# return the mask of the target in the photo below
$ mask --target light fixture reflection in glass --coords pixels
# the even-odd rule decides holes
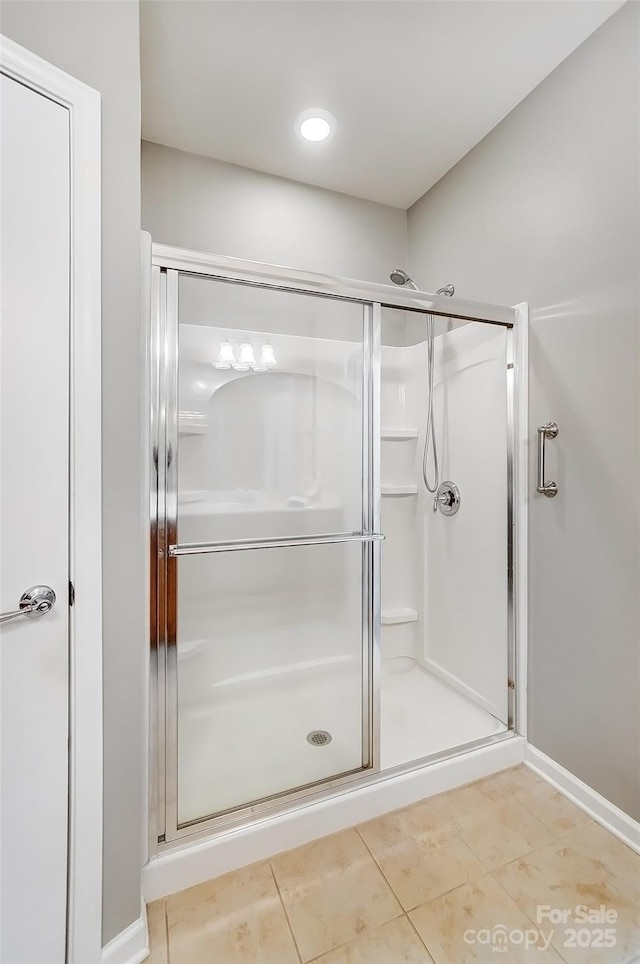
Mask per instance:
[[[262,346],[260,360],[260,365],[264,367],[265,369],[276,365],[276,360],[273,348],[271,344],[267,343]]]
[[[247,340],[240,345],[238,362],[234,366],[234,370],[243,372],[249,370],[255,366],[256,361],[252,345]]]
[[[228,370],[235,366],[236,362],[233,346],[227,341],[221,342],[219,354],[214,366],[218,370]]]

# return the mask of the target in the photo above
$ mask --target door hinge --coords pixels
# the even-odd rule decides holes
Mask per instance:
[[[164,843],[166,841],[165,834],[162,834],[158,836],[158,844]]]
[[[516,689],[515,688],[515,684],[514,680],[509,679],[508,682],[508,688],[512,690]]]
[[[72,582],[69,580],[69,606],[72,607],[75,602],[75,588]]]

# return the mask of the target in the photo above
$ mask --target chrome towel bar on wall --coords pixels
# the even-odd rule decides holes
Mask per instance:
[[[538,427],[538,473],[537,492],[544,495],[549,498],[555,497],[558,492],[557,482],[545,480],[545,457],[546,439],[556,439],[559,430],[557,423],[552,421],[544,425]]]

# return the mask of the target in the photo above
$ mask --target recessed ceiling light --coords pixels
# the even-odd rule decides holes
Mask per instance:
[[[310,141],[320,141],[326,139],[331,131],[330,123],[325,119],[321,117],[310,117],[302,122],[300,126],[300,132],[303,137]]]
[[[305,111],[297,118],[295,127],[297,133],[301,139],[310,142],[316,142],[325,141],[335,133],[336,123],[335,117],[327,111],[320,108],[314,108]]]

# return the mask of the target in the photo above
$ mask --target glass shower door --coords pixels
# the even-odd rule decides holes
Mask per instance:
[[[513,505],[511,495],[513,468],[513,415],[510,407],[513,373],[513,335],[507,327],[452,317],[433,321],[433,394],[429,390],[429,334],[432,322],[426,313],[404,313],[382,308],[381,390],[383,527],[387,538],[382,549],[381,767],[385,769],[505,733],[512,719],[513,665],[510,654],[513,637],[512,576]],[[433,429],[427,442],[428,411],[433,413]]]
[[[377,537],[373,431],[372,308],[367,305],[168,271],[166,331],[169,358],[167,387],[165,521],[168,548],[166,561],[167,839],[198,822],[374,766],[372,670],[374,626],[374,542]]]

